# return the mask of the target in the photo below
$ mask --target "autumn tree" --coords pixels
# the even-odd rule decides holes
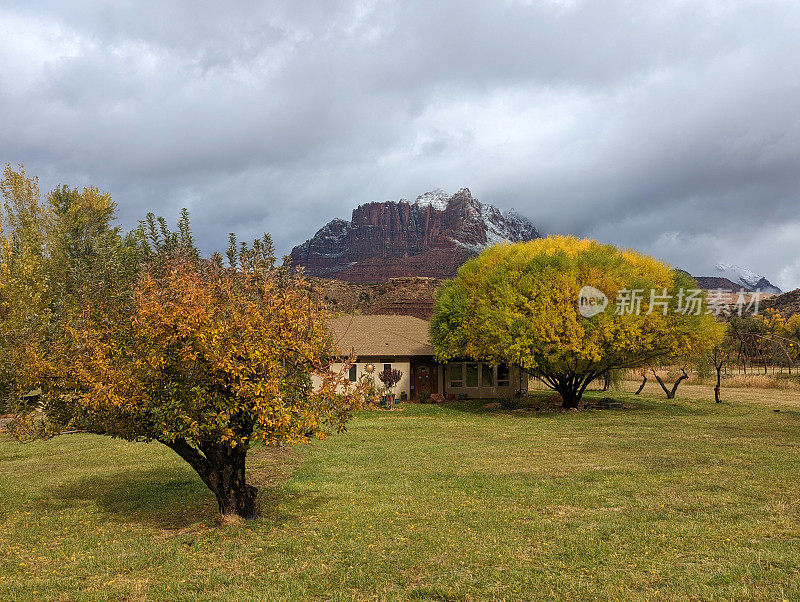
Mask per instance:
[[[742,365],[747,374],[747,362],[750,361],[752,366],[760,362],[766,375],[769,365],[787,366],[790,374],[797,361],[800,350],[800,315],[785,317],[773,309],[767,309],[762,313],[754,315],[732,317],[728,324],[728,343],[736,348],[736,359],[738,364]]]
[[[89,432],[136,441],[161,441],[187,462],[216,496],[220,514],[250,517],[257,513],[257,489],[246,482],[246,456],[252,444],[299,443],[343,429],[351,411],[362,403],[361,386],[352,386],[345,373],[329,371],[334,352],[325,311],[302,275],[276,263],[270,237],[236,247],[232,265],[223,265],[220,255],[201,260],[192,237],[186,212],[174,233],[161,219],[150,216],[126,237],[110,225],[115,210],[111,199],[92,188],[81,191],[61,187],[49,196],[50,205],[36,204],[48,216],[41,220],[42,242],[24,253],[19,250],[23,235],[36,238],[18,225],[23,212],[15,208],[4,222],[2,270],[13,277],[1,290],[6,324],[24,324],[32,314],[14,315],[31,297],[24,283],[41,282],[33,299],[44,331],[3,342],[23,359],[12,368],[17,394],[34,385],[43,389],[42,401],[31,408],[22,402],[15,407],[14,434],[24,440],[74,432]],[[39,196],[32,185],[14,178],[3,191],[15,202]],[[28,253],[41,261],[21,261]],[[29,345],[35,339],[47,344]]]
[[[2,199],[0,206],[0,394],[9,395],[19,384],[16,379],[16,368],[23,360],[23,355],[41,351],[41,343],[51,322],[51,293],[47,267],[47,236],[52,217],[47,206],[42,202],[37,178],[28,177],[22,165],[15,169],[6,164],[0,184]]]
[[[446,282],[438,292],[431,327],[432,341],[440,360],[469,357],[493,363],[514,363],[560,394],[565,408],[577,408],[587,385],[612,370],[629,369],[656,364],[677,357],[697,357],[707,352],[721,336],[721,327],[711,315],[681,310],[686,300],[679,292],[698,288],[692,278],[640,253],[588,240],[557,236],[525,243],[494,245],[463,265],[456,278]],[[591,317],[581,317],[578,306],[579,291],[589,285],[603,292],[611,302],[607,309]],[[643,291],[630,308],[622,306],[615,312],[615,299],[623,292]],[[651,307],[650,290],[658,296]]]
[[[0,385],[8,393],[27,384],[18,378],[20,364],[32,362],[38,366],[45,362],[52,344],[65,335],[66,328],[81,305],[92,305],[92,299],[100,294],[130,296],[140,265],[140,254],[134,241],[123,236],[118,228],[112,225],[116,207],[109,195],[89,186],[81,190],[59,186],[42,199],[36,178],[29,177],[21,165],[17,170],[7,165],[0,183],[3,199],[0,216],[0,349]]]
[[[786,319],[783,328],[783,333],[786,338],[786,348],[789,358],[789,373],[791,374],[792,366],[797,364],[800,359],[800,314],[795,314]]]
[[[90,186],[81,190],[62,185],[50,192],[47,197],[48,209],[52,222],[48,230],[49,275],[53,289],[52,298],[60,311],[69,311],[68,305],[77,301],[102,294],[115,291],[123,295],[130,294],[131,286],[138,276],[143,256],[135,238],[130,235],[124,236],[119,227],[114,225],[117,207],[110,195]]]
[[[154,440],[163,443],[188,462],[216,497],[221,515],[255,516],[257,489],[247,483],[245,469],[246,454],[253,443],[295,443],[325,437],[331,430],[342,430],[351,411],[361,403],[360,391],[352,386],[344,374],[328,371],[333,351],[324,311],[313,297],[303,277],[265,263],[249,267],[243,257],[237,267],[223,267],[218,257],[208,262],[177,255],[155,268],[148,268],[141,277],[129,308],[111,303],[100,312],[86,310],[73,327],[56,372],[43,382],[47,401],[43,414],[50,423],[38,427],[54,433],[75,429],[134,440]],[[318,388],[312,385],[313,374],[321,378]]]

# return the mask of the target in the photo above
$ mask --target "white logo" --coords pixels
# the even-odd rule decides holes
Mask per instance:
[[[583,317],[588,318],[592,317],[604,311],[608,305],[608,297],[601,291],[591,286],[585,286],[580,289],[578,299],[578,308],[579,312]]]

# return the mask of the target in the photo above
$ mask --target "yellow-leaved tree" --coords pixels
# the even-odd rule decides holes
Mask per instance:
[[[51,222],[51,213],[41,201],[37,178],[28,177],[22,165],[15,169],[6,164],[0,183],[0,194],[2,198],[0,205],[0,394],[4,397],[12,393],[19,384],[16,378],[16,368],[27,356],[40,352],[51,321],[50,290],[50,280],[47,270],[47,232]]]
[[[692,278],[648,256],[593,241],[564,236],[555,236],[524,243],[494,245],[463,265],[456,278],[446,282],[438,292],[431,327],[431,338],[440,360],[468,357],[490,362],[515,364],[560,394],[565,408],[577,408],[588,384],[613,370],[634,368],[673,358],[701,357],[721,339],[724,328],[702,307],[694,303],[703,297]],[[605,310],[586,318],[579,311],[579,296],[584,286],[599,290],[610,300]],[[618,308],[614,301],[623,299]]]

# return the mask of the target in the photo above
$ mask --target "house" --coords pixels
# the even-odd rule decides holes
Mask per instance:
[[[395,389],[396,398],[417,399],[423,390],[432,394],[441,393],[450,398],[496,398],[512,396],[522,388],[519,369],[515,366],[502,365],[496,366],[471,360],[452,361],[444,364],[436,361],[435,354],[429,338],[429,322],[415,317],[396,315],[359,315],[335,318],[329,322],[338,353],[343,358],[354,352],[356,363],[350,368],[349,379],[354,382],[368,375],[374,377],[377,386],[382,386],[376,375],[386,368],[396,369],[402,372],[402,377]],[[342,369],[342,362],[332,365],[333,370]]]

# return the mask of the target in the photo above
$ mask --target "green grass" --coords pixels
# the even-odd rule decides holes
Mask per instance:
[[[671,401],[616,393],[627,401],[627,409],[557,413],[487,409],[481,402],[403,407],[402,412],[371,411],[358,414],[346,433],[298,450],[256,450],[251,459],[251,478],[262,486],[263,517],[247,523],[219,526],[214,519],[215,501],[191,470],[163,446],[127,443],[83,434],[23,446],[0,434],[0,600],[32,599],[369,600],[587,599],[800,599],[800,399],[795,391],[768,391],[752,403],[730,390],[723,405],[692,399]]]

